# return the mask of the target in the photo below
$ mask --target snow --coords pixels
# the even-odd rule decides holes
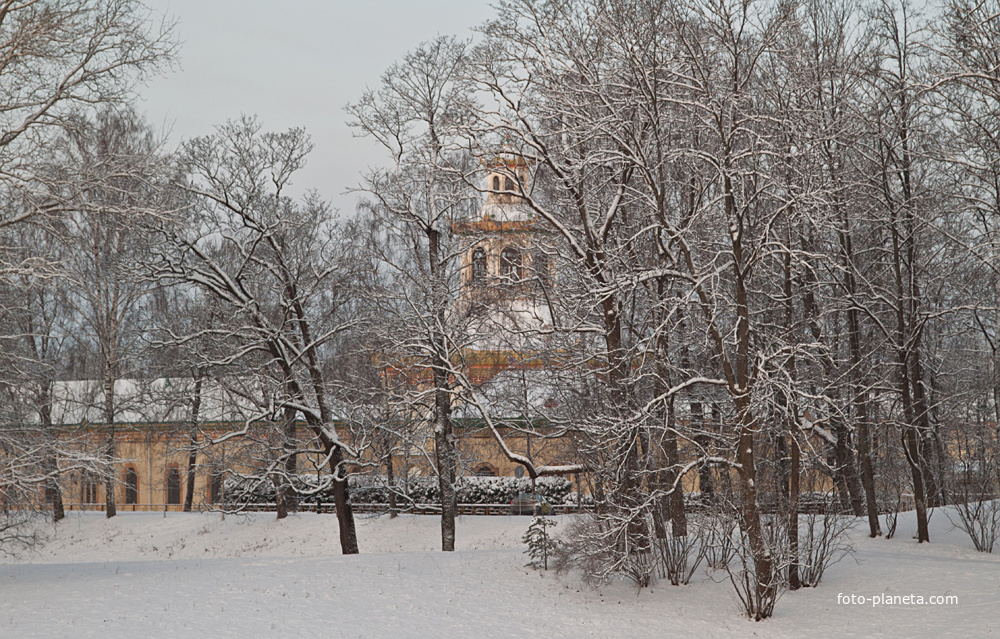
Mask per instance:
[[[117,423],[151,423],[181,421],[190,418],[190,399],[194,393],[195,379],[190,377],[149,379],[119,379],[114,382]],[[52,418],[55,423],[70,425],[105,423],[103,380],[74,380],[52,382]],[[248,414],[254,414],[258,408],[235,393],[228,393],[225,386],[214,380],[205,380],[200,405],[201,419],[206,422],[242,422]],[[234,384],[253,383],[240,380],[227,380]],[[30,417],[36,421],[40,418],[37,414]]]
[[[855,556],[832,566],[818,588],[784,594],[773,619],[756,624],[741,618],[723,574],[700,574],[693,585],[674,588],[663,582],[641,591],[623,582],[590,589],[578,577],[528,569],[520,539],[531,520],[527,517],[460,517],[456,553],[435,552],[441,540],[436,516],[364,517],[357,522],[362,555],[340,556],[335,517],[305,513],[277,522],[272,514],[238,517],[204,513],[124,513],[109,521],[99,513],[73,513],[57,528],[51,541],[38,551],[0,565],[0,637],[292,637],[482,637],[611,638],[684,636],[701,637],[988,637],[1000,634],[1000,557],[976,553],[962,533],[953,530],[940,512],[931,521],[933,543],[920,545],[910,538],[916,528],[912,515],[901,514],[897,538],[870,540],[859,525],[854,535]],[[882,595],[957,595],[959,605],[883,606],[837,604],[838,595]]]

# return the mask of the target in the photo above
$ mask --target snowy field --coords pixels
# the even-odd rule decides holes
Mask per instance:
[[[525,569],[520,538],[531,519],[527,517],[460,517],[457,553],[434,552],[440,541],[436,517],[359,518],[360,556],[340,556],[335,517],[302,513],[279,523],[269,514],[221,519],[218,514],[122,514],[109,521],[99,513],[71,513],[41,550],[0,565],[0,637],[100,637],[104,638],[179,637],[469,638],[476,637],[614,638],[689,637],[1000,637],[1000,557],[976,553],[962,533],[953,530],[942,512],[932,516],[932,545],[917,545],[911,538],[916,526],[904,513],[896,540],[868,540],[859,526],[854,541],[855,555],[832,567],[819,588],[784,594],[772,620],[753,624],[740,616],[728,584],[700,573],[695,584],[679,587],[660,584],[642,591],[621,582],[594,589],[581,585],[579,577]],[[839,595],[956,595],[959,605],[838,605]]]

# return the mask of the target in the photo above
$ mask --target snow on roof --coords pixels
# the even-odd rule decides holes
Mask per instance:
[[[487,219],[499,222],[512,222],[529,221],[533,219],[533,213],[527,206],[522,203],[487,202],[481,209],[481,215],[482,219]]]
[[[191,419],[195,382],[194,378],[159,378],[155,379],[117,379],[114,386],[115,412],[115,423],[155,423],[187,421]],[[74,425],[86,422],[94,424],[107,423],[104,406],[105,396],[103,381],[98,380],[55,381],[52,388],[52,420],[54,424]],[[204,380],[201,392],[201,403],[199,409],[199,422],[241,421],[254,412],[254,405],[215,380]]]
[[[558,377],[554,372],[544,367],[518,367],[505,369],[478,386],[476,390],[476,397],[485,410],[494,418],[510,418],[522,416],[542,416],[552,413],[558,408],[561,399],[569,390],[566,379]],[[468,403],[464,403],[456,407],[456,417],[469,418],[476,418],[480,416],[477,407]]]

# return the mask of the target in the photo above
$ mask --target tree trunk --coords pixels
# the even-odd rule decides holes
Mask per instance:
[[[110,356],[105,358],[105,370],[104,383],[105,399],[104,406],[105,418],[108,425],[108,437],[105,448],[105,454],[110,468],[106,475],[105,486],[106,517],[111,518],[117,515],[115,493],[117,483],[115,474],[116,450],[115,433],[114,378],[112,364]]]
[[[706,461],[705,463],[700,464],[698,468],[700,501],[705,507],[715,502],[715,486],[710,462]],[[695,442],[707,458],[710,448],[711,439],[707,434],[695,435]]]
[[[450,416],[450,398],[446,391],[440,390],[436,392],[435,443],[435,457],[438,473],[441,507],[441,531],[443,551],[454,551],[456,534],[457,496],[455,491],[456,471],[456,457],[454,447],[454,438]]]
[[[185,495],[183,512],[191,512],[193,504],[197,464],[197,436],[200,411],[203,371],[199,369],[196,373],[194,392],[192,399],[191,416],[191,424],[189,432],[189,451]]]
[[[271,474],[271,480],[275,488],[276,510],[276,519],[280,520],[288,517],[287,499],[287,479],[276,474]]]
[[[449,384],[449,374],[450,364],[445,336],[438,333],[438,329],[432,329],[430,340],[433,351],[431,364],[435,395],[434,423],[435,443],[435,462],[437,467],[441,505],[442,551],[453,551],[455,546],[456,530],[457,498],[455,490],[457,458],[451,416],[452,405]],[[442,272],[439,242],[440,236],[438,230],[428,227],[426,231],[428,242],[428,257],[434,308],[438,325],[442,327],[446,326],[447,300],[447,282],[443,279],[447,276]]]
[[[388,488],[388,495],[389,513],[390,519],[398,517],[397,496],[395,490],[395,481],[393,459],[391,451],[387,456],[386,463],[386,469]]]
[[[329,460],[329,467],[333,478],[332,489],[339,530],[342,554],[357,554],[359,550],[355,523],[350,500],[350,491],[344,464],[343,448],[330,437],[322,422],[314,414],[306,413],[305,419],[313,433],[318,437]],[[292,397],[302,397],[301,389],[293,380],[289,387]],[[317,391],[317,401],[320,405],[321,414],[328,417],[328,413],[325,403]]]
[[[843,468],[840,461],[837,456],[837,450],[835,444],[829,451],[827,457],[827,462],[832,468],[833,481],[836,489],[836,496],[839,503],[839,508],[844,512],[850,512],[852,509],[849,491]]]
[[[870,537],[874,538],[882,535],[879,521],[871,449],[871,436],[867,412],[867,402],[861,397],[861,393],[856,390],[856,413],[858,417],[858,427],[859,439],[858,444],[859,458],[861,463],[862,479],[866,500],[866,510],[870,531]]]
[[[183,512],[191,512],[193,503],[196,476],[197,460],[197,433],[193,431],[189,433],[189,451],[186,478],[185,495],[183,508]]]
[[[870,422],[868,412],[868,403],[860,381],[861,375],[859,369],[861,361],[860,344],[860,331],[856,308],[850,308],[848,312],[849,333],[853,403],[854,403],[854,415],[857,421],[858,435],[858,454],[861,471],[861,479],[865,496],[865,507],[870,529],[870,537],[875,538],[882,534],[880,526],[874,477],[874,468],[871,451],[871,441]]]
[[[684,503],[684,496],[682,479],[679,475],[679,454],[674,413],[674,402],[672,397],[668,402],[667,411],[667,431],[664,443],[665,454],[667,465],[667,485],[675,488],[669,497],[669,509],[673,537],[683,537],[687,535],[687,524]]]
[[[831,425],[837,440],[835,447],[837,467],[843,479],[843,484],[847,491],[848,504],[855,517],[861,517],[865,515],[864,500],[862,489],[849,440],[849,432],[841,418],[834,416],[831,420]]]
[[[298,505],[298,500],[294,485],[292,483],[293,479],[297,473],[297,457],[295,452],[296,430],[296,420],[297,410],[287,407],[284,410],[284,420],[282,436],[282,448],[284,456],[284,472],[279,491],[286,511],[296,512]]]
[[[940,429],[936,425],[932,431],[931,437],[935,455],[937,475],[938,479],[940,506],[945,506],[949,504],[948,479],[946,473],[947,454],[941,436]]]
[[[315,360],[314,349],[310,348],[307,357],[316,400],[320,410],[319,418],[313,413],[305,413],[304,416],[309,427],[322,444],[324,452],[328,456],[331,473],[335,478],[332,484],[334,503],[338,520],[340,541],[343,554],[355,554],[359,553],[356,529],[350,499],[350,492],[347,478],[348,474],[344,465],[343,448],[328,434],[327,427],[332,421],[324,396],[320,370]],[[291,375],[291,371],[285,361],[286,389],[290,397],[298,398],[301,402],[305,395],[301,386]],[[299,317],[299,327],[303,337],[303,343],[312,344],[307,325],[302,309],[296,306]],[[272,356],[281,361],[281,351],[273,341],[269,346]]]
[[[44,457],[44,465],[48,478],[45,485],[47,498],[52,508],[53,524],[65,518],[64,506],[61,489],[59,482],[59,475],[58,458],[56,452],[51,451]],[[43,426],[47,435],[58,439],[58,435],[54,433],[51,417],[51,407],[50,382],[45,381],[40,410]]]
[[[914,497],[918,528],[918,539],[919,543],[929,542],[929,535],[922,472],[918,460],[920,456],[920,449],[919,440],[914,427],[906,426],[903,430],[903,444],[906,458],[910,466],[914,488]]]
[[[789,482],[789,505],[787,533],[791,560],[789,566],[789,586],[791,590],[796,590],[801,587],[799,575],[799,534],[798,517],[800,492],[800,462],[801,452],[796,434],[790,427],[789,440],[790,461]],[[795,427],[795,422],[790,420],[790,426]]]
[[[733,398],[738,417],[737,429],[738,441],[737,459],[738,463],[737,474],[740,485],[741,511],[744,527],[753,557],[758,605],[755,606],[758,619],[763,618],[766,612],[759,607],[759,602],[773,601],[777,587],[774,577],[773,559],[764,536],[758,502],[756,470],[754,452],[754,434],[757,430],[751,407],[751,350],[749,296],[746,279],[747,273],[742,241],[743,219],[736,211],[735,198],[731,177],[727,174],[724,178],[725,205],[728,219],[734,228],[738,228],[741,232],[731,234],[732,248],[732,264],[736,296],[736,337],[735,366],[729,369],[728,377],[730,394]],[[717,335],[715,339],[720,356],[725,357],[725,351],[720,339]]]
[[[914,424],[914,416],[910,393],[910,388],[907,361],[908,352],[904,349],[900,349],[899,356],[900,360],[899,365],[900,370],[899,381],[903,408],[904,422],[901,434],[904,454],[911,471],[918,528],[918,539],[920,543],[929,542],[929,536],[922,467],[921,463],[922,455],[919,435]]]
[[[912,270],[914,266],[914,252],[912,246],[912,227],[905,240],[908,249],[905,255],[907,268],[910,274],[904,289],[903,264],[904,254],[900,241],[900,231],[893,211],[892,222],[893,265],[896,291],[895,299],[897,366],[898,385],[903,411],[903,426],[901,435],[904,452],[911,471],[918,528],[918,539],[920,543],[929,542],[929,537],[919,435],[911,396],[910,367],[912,359],[918,357],[916,344],[911,342],[912,332],[907,332],[907,316],[913,319],[916,304]],[[904,171],[904,200],[909,201],[908,171]]]
[[[111,518],[117,515],[115,494],[117,479],[115,473],[116,472],[113,460],[110,469],[107,473],[105,481],[106,517]],[[105,454],[110,461],[115,459],[114,428],[111,426],[109,439],[106,445]]]
[[[833,448],[833,472],[842,508],[859,517],[864,515],[864,497],[850,442],[850,429],[838,413],[834,412],[830,418],[830,429],[836,438]],[[806,269],[803,302],[804,310],[813,337],[818,341],[824,336],[819,320],[819,310],[813,286],[814,278],[811,274],[814,269]],[[823,358],[823,369],[826,379],[831,381],[842,377],[832,356],[826,354]],[[841,405],[839,386],[829,383],[826,393],[830,406],[837,407]],[[813,251],[814,240],[803,232],[800,237],[804,250]],[[836,353],[839,331],[833,331],[834,343],[831,350]],[[843,234],[841,231],[841,256],[845,253],[843,246]],[[790,278],[790,263],[786,268],[786,280]],[[791,288],[786,283],[786,295],[790,296]],[[847,330],[851,337],[851,326]]]
[[[680,460],[675,417],[675,398],[669,395],[663,403],[664,431],[662,452],[666,466],[666,472],[657,472],[656,476],[660,484],[659,489],[663,490],[664,486],[670,491],[667,497],[667,509],[671,523],[671,530],[674,537],[687,537],[687,524],[684,504],[683,479],[680,473]],[[657,337],[657,376],[654,388],[656,396],[664,396],[672,382],[667,362],[669,357],[669,332],[661,330]],[[668,281],[664,278],[658,278],[655,290],[656,297],[663,304],[669,296]],[[679,314],[680,320],[679,324],[682,340],[685,323],[682,314]],[[662,514],[655,519],[662,528]],[[659,255],[660,263],[664,262],[663,256]],[[657,510],[663,512],[662,504]]]
[[[741,417],[739,432],[739,446],[737,456],[739,464],[737,473],[740,483],[741,511],[744,529],[746,533],[753,559],[756,576],[756,593],[758,601],[764,601],[773,598],[777,585],[773,573],[773,560],[764,536],[758,504],[754,452],[753,419],[750,413],[749,405],[739,406]],[[741,403],[748,404],[744,399]]]
[[[343,462],[343,456],[342,449],[336,445],[331,451],[327,451],[330,456],[330,469],[335,478],[344,477],[343,479],[335,479],[332,485],[335,507],[338,520],[340,540],[343,554],[355,554],[359,552],[356,529],[349,494],[349,486],[342,466]]]
[[[52,521],[55,523],[65,518],[65,513],[62,495],[58,480],[58,462],[55,454],[49,454],[46,458],[45,464],[48,477],[46,484],[46,491],[48,499],[52,507]]]

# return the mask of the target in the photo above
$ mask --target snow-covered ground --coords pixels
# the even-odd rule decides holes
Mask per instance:
[[[942,512],[932,517],[932,544],[919,545],[910,538],[916,528],[912,516],[902,515],[897,539],[867,539],[860,527],[854,537],[855,555],[832,567],[819,588],[784,594],[771,620],[755,624],[740,617],[729,585],[701,573],[696,584],[680,588],[662,584],[641,591],[621,582],[594,589],[582,586],[578,577],[526,569],[520,538],[531,519],[524,517],[464,517],[459,520],[457,553],[434,552],[439,545],[438,519],[427,516],[359,519],[360,556],[340,556],[336,520],[332,515],[301,514],[279,522],[271,514],[221,519],[218,514],[126,513],[107,521],[100,513],[71,513],[41,550],[0,565],[0,637],[236,637],[413,638],[526,637],[567,638],[734,637],[1000,637],[1000,557],[976,553],[962,533],[953,530]],[[840,593],[848,595],[957,595],[958,605],[838,605]]]

